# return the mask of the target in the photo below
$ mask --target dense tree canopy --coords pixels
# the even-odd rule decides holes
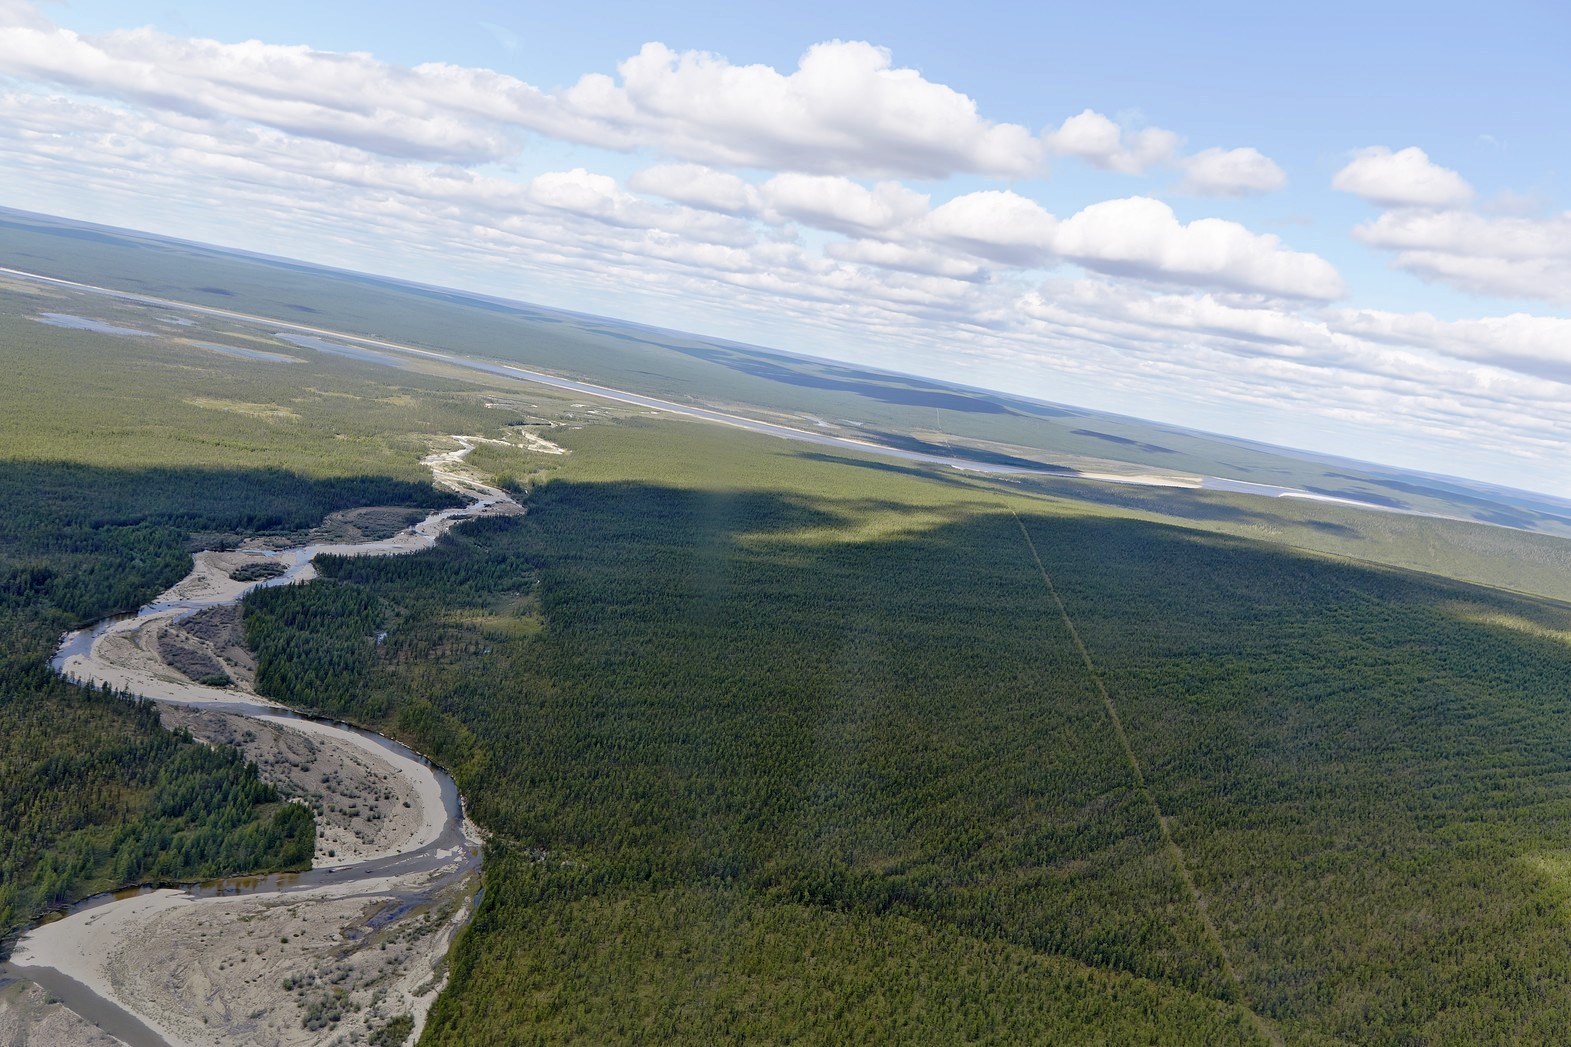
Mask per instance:
[[[453,986],[434,1010],[429,1042],[484,1042],[488,1030],[523,1028],[543,1042],[649,1033],[696,1043],[748,1029],[820,1039],[964,1038],[965,999],[984,1009],[976,1028],[1070,1030],[1096,1006],[1100,1032],[1200,1042],[1260,1035],[1244,1005],[1292,1039],[1322,1034],[1378,1043],[1479,1037],[1506,1027],[1544,1036],[1571,1017],[1571,947],[1563,935],[1567,802],[1558,794],[1570,754],[1571,615],[1554,605],[1168,527],[1014,504],[1119,714],[1150,795],[1141,795],[1099,695],[1009,506],[960,489],[938,497],[891,477],[857,498],[558,479],[532,492],[528,517],[469,525],[429,554],[389,560],[327,560],[322,583],[254,594],[246,618],[267,686],[286,699],[394,728],[450,767],[493,840],[481,913],[455,953]],[[1159,808],[1220,936],[1211,940],[1155,820]]]
[[[284,803],[233,750],[212,749],[161,728],[154,708],[60,680],[46,665],[61,632],[85,621],[133,609],[189,572],[192,543],[259,533],[289,533],[314,526],[330,511],[366,504],[442,504],[447,498],[427,486],[372,477],[317,481],[282,471],[253,472],[179,469],[113,470],[63,463],[0,461],[0,623],[0,842],[0,941],[41,911],[103,889],[139,882],[200,879],[231,872],[309,866],[315,834],[309,811]]]

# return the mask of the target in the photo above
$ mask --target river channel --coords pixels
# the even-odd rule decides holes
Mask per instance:
[[[156,639],[206,610],[233,606],[253,588],[310,580],[317,555],[394,555],[429,548],[454,525],[468,519],[522,511],[510,495],[479,480],[462,465],[475,442],[455,436],[456,448],[426,457],[437,485],[465,497],[465,506],[437,511],[393,537],[376,541],[195,554],[192,573],[137,612],[65,635],[51,665],[74,682],[103,684],[160,703],[163,718],[214,744],[237,744],[286,795],[318,797],[318,850],[310,871],[122,891],[88,900],[29,929],[0,973],[0,1039],[41,1044],[87,1042],[148,1047],[192,1047],[235,1042],[278,1044],[345,1042],[408,1014],[417,1033],[444,977],[446,948],[472,909],[482,844],[451,777],[405,745],[347,724],[301,716],[240,687],[221,688],[195,683],[163,662]],[[236,582],[228,574],[245,563],[277,563],[284,573],[264,581]]]

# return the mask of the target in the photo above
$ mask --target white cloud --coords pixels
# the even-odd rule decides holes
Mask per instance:
[[[1209,294],[1142,293],[1126,285],[1115,284],[1099,276],[1051,285],[1050,293],[1041,289],[1020,298],[1016,307],[1030,319],[1081,332],[1090,338],[1153,352],[1162,342],[1182,352],[1190,345],[1204,345],[1208,350],[1250,359],[1267,357],[1306,360],[1328,365],[1335,359],[1334,340],[1321,322],[1279,309],[1230,305]]]
[[[1493,297],[1540,300],[1560,304],[1571,304],[1571,263],[1564,259],[1514,259],[1483,257],[1437,252],[1412,251],[1399,254],[1397,265],[1430,280],[1444,283],[1475,294]]]
[[[641,169],[629,178],[629,188],[700,208],[730,214],[755,213],[761,206],[758,190],[738,176],[696,164],[664,164]]]
[[[1141,175],[1158,166],[1174,167],[1186,173],[1179,190],[1195,195],[1239,196],[1278,190],[1286,183],[1286,175],[1276,163],[1251,146],[1226,150],[1214,147],[1184,157],[1178,153],[1182,138],[1173,132],[1155,127],[1129,131],[1105,115],[1088,108],[1044,135],[1044,142],[1052,153],[1080,157],[1097,167],[1131,175]]]
[[[1023,126],[991,122],[979,116],[974,100],[911,69],[893,67],[890,52],[867,43],[835,41],[810,47],[794,72],[785,75],[765,65],[738,66],[717,55],[694,51],[676,52],[659,43],[646,44],[637,55],[620,64],[621,86],[603,78],[587,77],[562,97],[565,106],[577,114],[627,128],[642,144],[700,161],[815,173],[939,177],[960,171],[1008,175],[1030,174],[1040,161],[1041,145]]]
[[[1395,252],[1395,264],[1427,279],[1436,280],[1478,294],[1571,303],[1571,212],[1540,218],[1487,216],[1463,210],[1436,211],[1405,209],[1385,213],[1355,228],[1354,235],[1368,245]]]
[[[1317,255],[1285,249],[1275,235],[1254,233],[1234,222],[1209,218],[1181,224],[1168,204],[1150,198],[1136,197],[1093,204],[1062,223],[1053,237],[1057,254],[1099,271],[1143,278],[1310,299],[1332,300],[1345,294],[1345,284],[1332,265]]]
[[[1056,153],[1080,157],[1097,166],[1127,174],[1140,174],[1153,166],[1171,161],[1182,139],[1175,133],[1157,128],[1149,128],[1134,132],[1127,132],[1107,116],[1088,108],[1080,113],[1065,120],[1059,128],[1045,136],[1049,148]]]
[[[614,178],[578,168],[570,171],[544,173],[534,178],[529,185],[530,196],[544,206],[610,221],[616,220],[636,202],[636,198],[622,190]]]
[[[0,0],[0,25],[34,28],[50,28],[52,24],[37,10],[36,5],[28,0]]]
[[[1286,183],[1286,174],[1276,163],[1252,147],[1229,149],[1211,148],[1179,160],[1178,165],[1186,175],[1180,187],[1181,191],[1203,195],[1239,196],[1280,190]]]
[[[1357,226],[1356,235],[1367,244],[1389,249],[1438,251],[1517,259],[1571,257],[1571,213],[1541,219],[1507,217],[1493,218],[1466,211],[1437,212],[1404,210],[1384,213],[1377,220]]]
[[[1231,194],[1270,185],[1273,164],[1253,150],[1208,151],[1186,160],[1175,159],[1179,136],[1156,127],[1130,132],[1089,108],[1040,139],[1020,125],[987,121],[968,96],[894,64],[888,51],[867,43],[836,41],[814,45],[788,74],[763,65],[736,66],[721,56],[650,43],[618,66],[620,78],[590,73],[565,90],[548,93],[504,73],[437,63],[402,68],[364,53],[332,53],[303,46],[181,38],[147,28],[84,36],[49,23],[26,5],[0,18],[0,72],[173,113],[238,120],[404,159],[474,165],[508,159],[523,150],[528,132],[614,150],[646,150],[689,161],[812,174],[937,177],[964,172],[1013,176],[1037,173],[1046,148],[1119,172],[1140,173],[1157,164],[1179,163],[1189,171],[1192,190]],[[744,205],[732,185],[724,204],[711,183],[706,201],[693,197],[705,187],[668,197],[735,213]],[[653,173],[644,180],[651,193],[676,187]]]
[[[920,241],[965,252],[1010,267],[1035,268],[1066,260],[1099,272],[1204,288],[1316,300],[1339,299],[1347,289],[1333,266],[1318,255],[1287,249],[1275,235],[1254,233],[1238,223],[1212,218],[1181,224],[1168,204],[1143,196],[1097,203],[1062,221],[1034,201],[1010,191],[986,190],[957,196],[904,227],[889,230],[887,239]]]
[[[1058,224],[1057,219],[1034,201],[1008,190],[984,190],[955,197],[932,211],[921,223],[919,232],[928,238],[1004,264],[1026,266],[1040,265],[1049,255]]]
[[[476,164],[512,156],[521,148],[520,133],[528,131],[614,150],[648,149],[685,160],[815,173],[941,177],[958,171],[1021,176],[1037,169],[1043,146],[1024,126],[988,121],[966,95],[892,64],[890,52],[867,43],[835,41],[812,46],[789,75],[763,65],[738,66],[717,55],[648,44],[617,67],[622,81],[592,73],[561,92],[546,92],[504,73],[437,63],[401,68],[364,53],[338,53],[252,41],[237,44],[177,37],[146,28],[87,36],[50,24],[25,7],[0,23],[0,72],[174,112],[240,119],[398,157]]]
[[[1430,350],[1454,357],[1479,362],[1571,384],[1571,319],[1517,313],[1504,316],[1442,321],[1427,313],[1398,313],[1376,310],[1359,310],[1333,313],[1333,321],[1338,329],[1372,341]],[[1550,395],[1564,399],[1564,390],[1555,390]]]
[[[1466,203],[1473,195],[1472,187],[1456,171],[1434,164],[1421,148],[1409,147],[1393,153],[1388,147],[1378,146],[1362,150],[1332,178],[1332,188],[1359,196],[1373,203],[1397,207],[1446,207]]]
[[[849,179],[836,176],[818,176],[786,173],[773,177],[761,187],[761,195],[776,217],[800,221],[818,228],[855,234],[888,230],[916,219],[927,212],[929,198],[894,182],[881,182],[869,189]]]
[[[130,149],[148,155],[164,153],[164,167],[263,184],[284,180],[300,196],[356,193],[418,201],[420,209],[445,208],[488,224],[514,217],[536,222],[546,211],[690,242],[751,250],[761,239],[790,234],[794,222],[848,233],[854,241],[884,240],[889,248],[859,242],[824,252],[828,260],[966,281],[983,275],[976,258],[1011,267],[1034,267],[1066,259],[1102,271],[1204,287],[1311,297],[1331,295],[1322,260],[1283,249],[1274,237],[1259,237],[1232,223],[1205,220],[1182,227],[1165,204],[1139,199],[1095,205],[1063,224],[1034,201],[1013,192],[993,190],[965,194],[929,211],[927,198],[893,182],[867,186],[833,176],[780,175],[758,188],[710,169],[670,165],[638,173],[633,185],[712,207],[753,207],[737,216],[684,206],[658,206],[586,168],[547,173],[523,183],[453,167],[378,160],[364,151],[223,123],[205,124],[186,117],[132,123],[112,110],[63,103],[39,109],[28,96],[14,96],[9,109],[21,124],[63,132],[75,121],[85,163]],[[758,218],[786,224],[779,234],[757,228]]]
[[[983,275],[982,266],[975,261],[931,248],[864,239],[829,243],[825,248],[826,256],[839,261],[872,265],[891,270],[966,280],[976,279]]]
[[[1089,278],[1054,282],[1021,297],[1016,308],[1046,357],[1063,372],[1114,385],[1125,395],[1138,388],[1203,389],[1205,399],[1233,404],[1275,424],[1289,415],[1321,418],[1321,432],[1358,433],[1341,453],[1369,454],[1357,441],[1375,438],[1403,445],[1432,468],[1437,448],[1449,450],[1448,464],[1468,460],[1517,461],[1534,488],[1567,474],[1562,462],[1565,428],[1571,424],[1570,373],[1562,369],[1548,381],[1508,352],[1498,354],[1546,318],[1519,316],[1460,322],[1439,321],[1424,315],[1343,311],[1288,312],[1277,307],[1230,304],[1210,295],[1148,294],[1131,285]],[[1550,320],[1533,337],[1554,338],[1556,321]]]
[[[1332,185],[1390,207],[1376,218],[1354,227],[1354,237],[1369,246],[1394,253],[1394,265],[1420,277],[1479,295],[1538,300],[1562,304],[1571,303],[1571,212],[1545,216],[1512,212],[1537,210],[1538,201],[1506,193],[1491,203],[1492,215],[1462,206],[1473,197],[1473,189],[1457,172],[1434,165],[1422,150],[1412,147],[1395,153],[1383,148],[1368,149],[1335,176]]]
[[[435,65],[406,69],[385,64],[364,53],[339,54],[251,41],[239,44],[173,37],[150,29],[119,31],[88,38],[58,27],[11,26],[0,28],[0,71],[180,114],[239,118],[292,133],[325,139],[392,156],[471,163],[509,156],[517,147],[505,124],[477,119],[464,107],[465,96],[486,93],[500,77],[487,71]]]

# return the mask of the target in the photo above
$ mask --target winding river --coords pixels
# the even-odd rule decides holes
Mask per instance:
[[[224,1043],[316,1043],[373,1031],[408,1014],[417,1034],[441,984],[446,947],[470,911],[481,846],[451,777],[393,740],[337,722],[302,717],[248,690],[204,686],[173,670],[159,653],[158,637],[204,610],[235,605],[252,588],[309,580],[316,555],[393,555],[429,548],[454,525],[467,519],[522,511],[510,496],[467,472],[462,461],[476,443],[456,436],[457,448],[426,457],[437,485],[467,498],[467,505],[434,513],[392,538],[358,543],[195,555],[192,573],[139,611],[65,636],[51,664],[70,680],[111,686],[161,703],[165,721],[185,726],[205,742],[239,744],[267,778],[303,802],[318,804],[318,853],[309,872],[232,878],[176,888],[130,890],[89,900],[27,931],[0,975],[13,1036],[20,1030],[33,1042],[99,1042],[182,1047]],[[279,563],[285,572],[266,581],[235,582],[228,573],[241,563]]]

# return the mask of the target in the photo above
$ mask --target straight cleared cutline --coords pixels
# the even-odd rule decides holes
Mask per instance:
[[[1272,1045],[1282,1045],[1284,1041],[1279,1032],[1250,1006],[1244,993],[1242,980],[1232,963],[1204,899],[1192,876],[1184,853],[1172,835],[1167,822],[1154,795],[1148,786],[1140,763],[1131,745],[1114,702],[1074,624],[1019,514],[1011,507],[1010,512],[1017,525],[1048,593],[1051,597],[1092,682],[1102,701],[1138,790],[1154,816],[1165,846],[1200,918],[1205,932],[1220,959],[1223,971],[1239,991],[1239,1003],[1253,1020],[1259,1032]]]

